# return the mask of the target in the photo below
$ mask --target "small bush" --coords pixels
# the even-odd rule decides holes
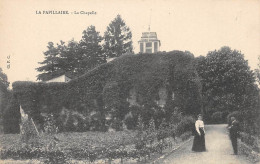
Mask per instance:
[[[169,127],[165,120],[164,118],[158,129],[157,138],[159,141],[162,140],[163,140],[168,137],[170,136],[170,132]]]
[[[55,120],[53,114],[47,114],[46,116],[45,114],[44,121],[44,132],[48,134],[56,134],[58,132],[58,128],[55,123]]]
[[[132,116],[130,116],[125,119],[125,123],[127,127],[127,129],[132,130],[136,128],[137,122]]]
[[[122,121],[121,121],[118,119],[114,119],[113,121],[112,119],[111,127],[117,131],[119,131],[123,129],[123,125]]]
[[[177,133],[176,129],[178,124],[179,124],[183,117],[181,113],[179,112],[178,108],[175,108],[173,113],[171,115],[169,123],[169,132],[171,137],[174,138],[176,137],[176,131]]]
[[[218,112],[213,113],[211,117],[211,118],[213,122],[214,123],[218,123],[216,124],[223,123],[224,122],[223,117],[223,112],[218,111]]]
[[[147,130],[146,131],[147,135],[146,140],[149,144],[153,143],[156,139],[156,135],[157,135],[155,127],[155,122],[153,118],[149,121],[149,125]]]
[[[260,150],[259,139],[256,137],[246,133],[242,132],[240,132],[240,137],[241,141],[245,143],[251,147],[254,148],[252,149],[258,152],[260,152]]]
[[[51,164],[63,164],[67,163],[67,159],[65,154],[63,154],[65,153],[59,150],[54,150],[49,152],[48,151],[46,158],[47,156],[47,161],[46,159],[44,163]]]
[[[183,141],[187,140],[192,134],[191,132],[187,132],[183,133],[180,137],[182,140]]]
[[[194,126],[195,120],[190,116],[184,116],[182,119],[177,125],[175,131],[176,129],[176,135],[179,136],[188,131],[191,132],[192,130],[191,128],[195,127]]]

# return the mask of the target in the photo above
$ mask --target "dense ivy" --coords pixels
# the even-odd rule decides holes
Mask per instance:
[[[165,117],[174,111],[174,108],[176,108],[185,114],[196,114],[200,112],[201,100],[201,96],[200,92],[201,88],[200,83],[194,64],[194,56],[189,53],[180,51],[172,51],[172,52],[152,54],[139,54],[137,55],[129,54],[119,57],[111,62],[101,65],[88,72],[84,75],[67,83],[45,83],[23,82],[17,82],[13,83],[13,99],[23,107],[24,111],[30,115],[40,127],[43,125],[44,120],[40,113],[52,113],[54,116],[59,129],[64,129],[62,122],[65,120],[58,119],[61,111],[65,109],[83,114],[84,118],[76,122],[84,122],[85,126],[94,126],[89,129],[98,130],[106,130],[111,124],[115,124],[120,127],[126,116],[131,110],[127,101],[130,89],[134,88],[137,92],[138,97],[137,101],[139,108],[147,118],[143,117],[148,123],[152,116],[156,115]],[[167,88],[167,103],[164,109],[159,108],[155,102],[158,100],[158,91],[161,86]],[[160,125],[160,121],[155,120],[156,126]],[[105,117],[111,116],[109,122]],[[136,114],[131,113],[137,117],[140,113]],[[174,98],[171,96],[174,92]]]

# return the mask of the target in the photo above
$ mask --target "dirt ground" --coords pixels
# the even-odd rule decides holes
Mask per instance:
[[[206,143],[206,147],[207,151],[205,152],[192,152],[191,150],[193,139],[174,152],[170,154],[166,157],[160,160],[156,161],[156,163],[161,164],[163,163],[168,164],[249,164],[253,163],[249,161],[245,156],[240,153],[237,155],[232,155],[233,151],[231,143],[229,138],[227,128],[226,130],[227,125],[223,124],[219,125],[210,125],[206,126],[206,139],[205,137]]]

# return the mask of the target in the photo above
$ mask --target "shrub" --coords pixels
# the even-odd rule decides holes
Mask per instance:
[[[27,146],[19,147],[9,147],[11,148],[1,150],[1,151],[0,155],[1,159],[6,159],[10,158],[17,159],[34,159],[39,158],[46,157],[47,152],[43,149],[35,147],[31,147],[26,145]]]
[[[158,129],[157,138],[159,141],[162,140],[163,140],[168,137],[169,137],[170,133],[169,131],[169,127],[164,118]]]
[[[63,152],[59,150],[53,150],[49,152],[48,151],[46,158],[47,156],[47,160],[44,161],[44,163],[51,164],[63,164],[67,163],[67,158],[64,152]]]
[[[138,116],[141,115],[141,109],[142,111],[141,107],[134,105],[135,106],[130,106],[129,109],[130,112],[129,113],[126,117],[125,120],[124,120],[127,127],[127,128],[131,130],[136,129],[138,122]]]
[[[12,97],[12,91],[9,90],[4,86],[0,84],[0,133],[3,133],[4,131],[3,127],[4,127],[3,123],[4,115],[5,110],[10,103],[10,101]]]
[[[230,126],[231,122],[231,117],[235,117],[240,123],[240,131],[242,131],[246,133],[248,133],[252,135],[257,135],[259,132],[259,128],[256,122],[258,121],[258,115],[253,112],[253,111],[246,110],[244,111],[235,111],[231,113],[227,116],[228,123]]]
[[[19,105],[16,99],[12,98],[10,103],[6,108],[3,115],[4,115],[3,118],[4,132],[5,134],[10,133],[18,133],[20,132],[20,128],[19,124],[21,120],[20,110]]]
[[[58,131],[58,127],[56,125],[53,114],[48,114],[44,116],[44,132],[48,134],[56,134]]]
[[[169,128],[170,128],[169,132],[172,137],[175,138],[176,136],[176,131],[177,133],[176,129],[178,124],[182,119],[183,118],[182,114],[178,111],[178,108],[175,108],[173,113],[172,114],[170,118],[170,122],[169,120],[170,123]]]
[[[119,131],[123,129],[123,124],[121,120],[120,122],[120,120],[115,118],[115,119],[112,120],[111,127],[117,131]]]
[[[251,147],[254,148],[252,149],[258,152],[260,152],[259,138],[256,137],[246,133],[242,132],[240,132],[240,137],[241,141],[245,143]]]
[[[29,119],[27,118],[26,120],[22,120],[20,127],[21,131],[20,133],[22,142],[29,144],[27,143],[33,143],[38,144],[39,142],[39,135],[37,130],[32,119],[33,118]]]
[[[146,131],[147,134],[146,141],[147,142],[150,144],[151,144],[155,141],[156,137],[157,132],[156,134],[156,132],[154,119],[153,118],[149,121],[149,125]]]
[[[191,132],[186,132],[184,133],[179,137],[183,140],[182,141],[188,140],[187,139],[192,135]]]
[[[134,116],[130,116],[125,119],[125,123],[127,127],[127,129],[132,130],[136,128],[137,122],[133,117]]]
[[[135,144],[135,148],[138,150],[142,149],[146,147],[146,140],[147,134],[144,128],[144,124],[143,123],[142,118],[139,114],[138,118],[137,131],[136,138],[137,140]]]
[[[214,124],[215,123],[223,123],[223,112],[218,111],[218,112],[213,113],[211,117],[211,118]]]
[[[181,121],[177,124],[176,129],[176,135],[179,136],[184,133],[189,131],[190,133],[192,130],[191,128],[195,127],[194,126],[194,124],[195,120],[190,116],[184,116]]]
[[[229,114],[228,113],[227,120],[228,124],[231,125],[231,117],[235,117],[237,120],[241,122],[243,119],[242,120],[243,117],[241,112],[239,111],[235,111],[233,112]]]
[[[259,127],[257,123],[258,119],[259,119],[258,114],[259,113],[255,113],[255,111],[250,110],[247,110],[243,111],[237,111],[230,113],[227,117],[227,119],[230,126],[231,122],[230,117],[235,117],[240,123],[240,135],[241,141],[252,147],[252,149],[258,152],[259,152],[260,149],[259,144],[259,138],[255,136],[259,136]]]

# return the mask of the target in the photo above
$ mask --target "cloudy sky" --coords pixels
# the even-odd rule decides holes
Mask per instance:
[[[44,60],[43,52],[46,50],[47,43],[50,41],[57,43],[61,40],[67,42],[73,38],[78,42],[82,35],[82,31],[91,25],[95,25],[97,30],[103,35],[107,25],[115,18],[117,14],[120,14],[130,28],[133,35],[134,51],[138,53],[138,41],[141,37],[141,33],[147,31],[149,23],[151,26],[151,31],[157,32],[158,37],[161,41],[161,51],[182,50],[187,50],[191,52],[196,56],[202,55],[206,55],[208,51],[218,49],[223,46],[229,46],[233,49],[241,50],[252,69],[257,68],[257,58],[260,54],[260,0],[166,0],[112,0],[108,1],[92,0],[58,0],[54,1],[50,0],[0,0],[0,66],[8,76],[10,82],[21,80],[25,80],[36,81],[37,72],[35,68],[40,67],[38,63]],[[68,11],[69,15],[39,14],[35,13],[49,10],[64,11]],[[96,12],[96,15],[78,14],[73,14],[75,11]],[[7,69],[7,60],[10,60],[10,69]],[[10,55],[10,59],[6,58]]]

